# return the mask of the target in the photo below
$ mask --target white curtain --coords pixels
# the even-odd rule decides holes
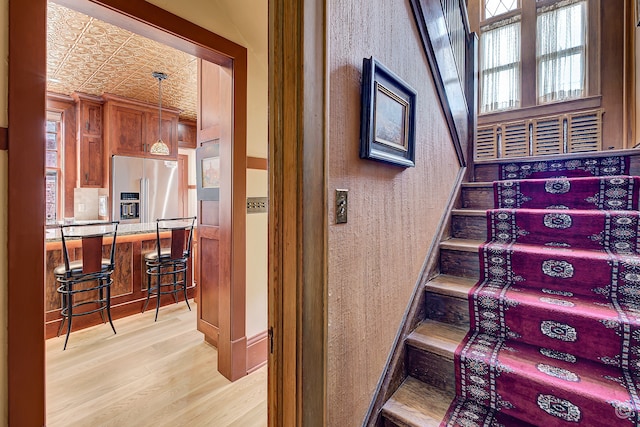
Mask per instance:
[[[520,107],[520,19],[510,19],[512,20],[493,25],[489,28],[483,28],[481,36],[481,112],[485,113],[500,110]]]
[[[537,23],[537,69],[538,103],[544,103],[585,96],[586,54],[586,1],[569,1],[559,2],[552,7],[543,9],[538,12]]]

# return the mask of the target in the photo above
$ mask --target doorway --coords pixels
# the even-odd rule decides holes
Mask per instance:
[[[44,308],[42,286],[23,286],[42,283],[44,275],[44,190],[40,171],[44,170],[43,129],[45,107],[44,103],[46,50],[44,30],[46,26],[46,0],[28,2],[11,2],[9,16],[11,22],[9,39],[10,73],[9,88],[9,141],[20,141],[20,149],[9,150],[9,220],[8,317],[9,329],[8,340],[9,424],[14,425],[44,425],[44,332],[42,323]],[[230,132],[237,147],[246,148],[246,49],[146,2],[64,0],[57,3],[82,9],[83,12],[136,32],[214,63],[234,63],[234,95],[239,96],[233,106],[233,121]],[[230,359],[243,348],[232,331],[231,317],[220,322],[220,336],[226,341],[219,341],[219,351],[227,354]],[[236,277],[243,277],[245,265],[238,247],[234,247],[226,252],[230,273],[237,272]],[[233,152],[234,170],[244,169],[247,156]],[[244,296],[244,282],[236,279],[228,291]],[[239,201],[245,202],[244,189],[240,186],[241,191],[234,191],[232,198],[237,214]],[[223,311],[232,315],[231,298],[227,298]],[[242,226],[234,233],[244,233]],[[230,242],[238,236],[229,236]],[[244,234],[240,240],[244,245]]]

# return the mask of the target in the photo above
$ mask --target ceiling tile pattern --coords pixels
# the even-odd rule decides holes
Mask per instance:
[[[162,106],[180,108],[182,118],[196,120],[197,84],[197,61],[193,56],[56,4],[48,2],[47,55],[47,91],[70,95],[75,91],[96,95],[110,93],[155,104],[158,104],[158,82],[151,73],[156,71],[165,72],[169,76],[162,84]]]

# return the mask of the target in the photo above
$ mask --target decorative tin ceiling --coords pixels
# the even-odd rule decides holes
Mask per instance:
[[[182,109],[181,118],[196,120],[197,84],[197,61],[193,56],[56,4],[48,2],[47,55],[47,91],[69,95],[75,91],[95,95],[110,93],[147,102],[154,104],[158,104],[158,82],[151,73],[156,71],[165,72],[169,76],[162,84],[162,96],[163,106]]]

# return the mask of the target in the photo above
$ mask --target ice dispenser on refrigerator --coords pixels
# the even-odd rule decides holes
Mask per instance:
[[[178,216],[178,173],[177,160],[152,159],[122,156],[112,156],[112,187],[113,219],[124,223],[151,222],[158,218],[172,218]]]

